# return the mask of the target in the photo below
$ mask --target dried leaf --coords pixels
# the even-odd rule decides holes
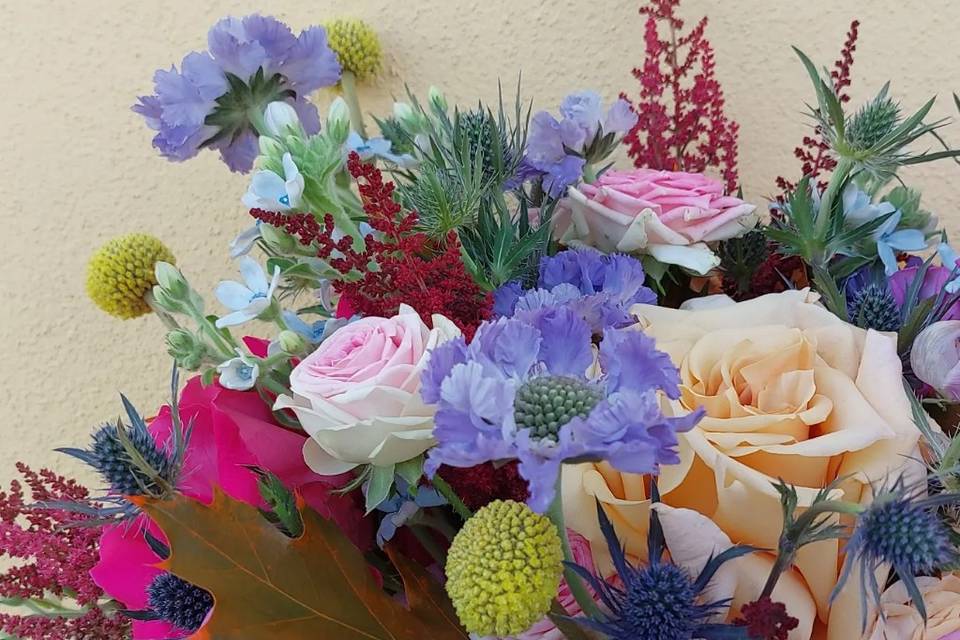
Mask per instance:
[[[256,509],[231,499],[218,490],[210,507],[181,496],[171,500],[148,502],[142,506],[163,530],[170,543],[171,557],[163,563],[164,568],[212,593],[216,603],[210,620],[194,637],[199,640],[317,639],[358,640],[462,640],[467,639],[442,588],[429,579],[422,567],[391,553],[404,581],[410,609],[383,592],[361,554],[336,526],[310,511],[303,512],[304,534],[296,539],[289,538],[264,519]]]

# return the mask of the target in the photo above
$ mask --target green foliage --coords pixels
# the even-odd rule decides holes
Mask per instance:
[[[898,228],[909,228],[925,230],[930,228],[931,224],[934,220],[932,214],[921,207],[921,193],[917,190],[902,185],[896,187],[882,197],[881,201],[888,202],[901,212],[902,216]]]
[[[258,476],[258,487],[260,494],[267,506],[266,509],[260,509],[261,514],[285,534],[289,537],[294,538],[300,537],[304,531],[303,520],[297,504],[297,500],[293,493],[285,487],[278,477],[268,471],[254,466],[249,469]]]
[[[232,142],[245,132],[251,130],[255,133],[263,130],[262,123],[263,113],[268,103],[296,97],[296,93],[291,89],[285,87],[286,79],[279,73],[272,74],[268,79],[261,66],[248,82],[231,73],[224,72],[230,89],[215,101],[217,105],[205,119],[204,124],[218,128],[217,132],[202,143],[200,147],[208,147],[224,140]]]

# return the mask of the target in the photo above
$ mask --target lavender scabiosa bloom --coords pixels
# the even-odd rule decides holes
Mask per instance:
[[[611,154],[619,141],[637,122],[637,117],[624,100],[617,100],[604,115],[600,96],[591,90],[568,95],[561,104],[560,111],[562,117],[559,121],[546,111],[537,112],[531,120],[525,161],[533,168],[543,173],[543,187],[553,197],[561,197],[568,187],[579,181],[588,165],[596,164]]]
[[[656,304],[656,294],[644,285],[645,275],[641,263],[635,258],[620,254],[606,255],[588,248],[566,250],[554,256],[541,258],[539,269],[538,288],[524,292],[518,283],[508,283],[494,293],[494,311],[497,315],[526,317],[541,310],[561,305],[570,307],[586,321],[595,335],[602,334],[606,327],[620,328],[633,324],[635,320],[628,310],[633,304]]]
[[[864,629],[867,623],[867,596],[879,603],[881,589],[876,577],[877,569],[889,564],[903,583],[922,617],[927,619],[923,598],[915,579],[919,575],[928,575],[945,565],[960,559],[960,555],[954,547],[951,528],[938,516],[940,506],[960,504],[960,494],[946,493],[927,495],[926,482],[917,488],[911,488],[901,476],[892,485],[875,490],[875,500],[859,513],[853,532],[847,543],[844,567],[831,598],[835,598],[849,578],[854,566],[859,568],[862,621]]]
[[[651,510],[648,538],[649,560],[647,566],[633,566],[626,559],[624,550],[602,506],[598,503],[598,517],[620,585],[602,579],[580,565],[565,563],[588,582],[608,611],[591,617],[568,618],[571,622],[602,633],[613,640],[718,640],[748,637],[745,627],[709,622],[715,615],[724,611],[730,601],[703,602],[703,593],[719,568],[726,562],[755,551],[750,546],[732,546],[708,561],[697,576],[691,576],[684,568],[663,559],[666,543],[657,511]]]
[[[688,430],[701,418],[700,412],[673,419],[662,415],[658,393],[677,398],[679,375],[667,355],[656,350],[652,339],[640,332],[606,329],[601,343],[599,363],[603,373],[594,380],[585,375],[593,363],[592,332],[586,322],[570,308],[558,305],[526,319],[504,318],[482,324],[469,346],[459,339],[435,349],[422,378],[421,395],[426,402],[438,405],[434,434],[439,444],[429,451],[425,471],[431,477],[442,464],[465,468],[490,461],[518,459],[520,475],[528,481],[531,495],[529,504],[536,512],[545,512],[554,500],[560,465],[565,461],[606,460],[620,470],[633,473],[656,473],[660,465],[678,462],[676,433]]]
[[[333,85],[339,80],[341,70],[335,54],[329,47],[324,29],[316,26],[303,31],[297,36],[284,24],[269,16],[252,15],[242,18],[224,17],[208,33],[209,52],[191,52],[183,59],[180,69],[158,70],[154,76],[155,94],[141,97],[132,110],[144,116],[149,127],[157,132],[152,143],[168,160],[181,161],[193,157],[204,147],[218,149],[224,162],[234,171],[245,172],[250,170],[258,153],[257,138],[265,108],[273,101],[286,101],[292,105],[307,133],[316,133],[320,127],[318,111],[306,98],[307,94],[321,87]]]

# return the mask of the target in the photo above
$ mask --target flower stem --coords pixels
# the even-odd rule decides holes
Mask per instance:
[[[367,139],[367,134],[357,92],[356,77],[352,71],[344,70],[341,77],[341,85],[343,92],[344,99],[348,107],[351,122],[353,129],[365,139]]]
[[[474,515],[471,510],[467,507],[453,489],[439,474],[435,474],[431,481],[434,487],[448,502],[454,510],[464,522]]]
[[[590,592],[578,574],[565,564],[564,569],[564,576],[571,593],[576,600],[585,616],[596,619],[601,612]],[[558,478],[555,498],[550,508],[545,515],[551,520],[557,528],[561,543],[566,563],[575,563],[568,537],[563,512],[561,486],[560,478]]]
[[[144,296],[144,300],[150,308],[157,316],[168,330],[172,330],[181,328],[176,319],[169,313],[163,309],[157,304],[152,292],[148,290]]]

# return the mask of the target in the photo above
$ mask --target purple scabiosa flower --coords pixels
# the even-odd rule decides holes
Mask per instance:
[[[560,198],[568,187],[577,183],[583,175],[586,166],[598,163],[611,154],[619,141],[636,124],[637,116],[623,99],[617,100],[604,115],[600,96],[591,90],[568,95],[560,105],[562,119],[558,120],[546,111],[537,112],[531,120],[525,160],[529,166],[543,174],[543,187],[551,197]]]
[[[335,54],[329,47],[324,29],[314,25],[296,36],[285,24],[269,16],[251,15],[243,18],[224,17],[208,33],[209,52],[191,52],[183,59],[180,69],[158,70],[154,76],[155,94],[141,97],[132,110],[144,116],[149,127],[157,132],[152,143],[168,160],[181,161],[193,157],[204,147],[218,149],[224,162],[234,171],[245,172],[250,170],[258,153],[258,123],[268,103],[287,100],[296,111],[306,132],[315,134],[321,126],[317,109],[305,98],[311,91],[339,82],[341,70]]]
[[[831,598],[835,598],[849,579],[854,565],[859,568],[862,623],[865,630],[867,622],[867,597],[871,597],[875,603],[879,603],[881,592],[876,576],[877,569],[885,565],[890,566],[904,584],[920,614],[926,620],[924,600],[915,579],[918,575],[929,575],[944,566],[960,560],[960,554],[954,546],[952,529],[940,518],[938,512],[941,506],[960,504],[960,494],[950,493],[928,495],[926,481],[918,487],[910,487],[901,476],[891,485],[876,489],[874,501],[859,514],[852,534],[847,543],[844,567]]]
[[[657,473],[659,465],[677,462],[677,433],[691,429],[703,414],[699,412],[674,419],[661,413],[659,393],[678,398],[678,373],[667,355],[656,350],[652,339],[638,331],[604,330],[599,359],[601,376],[589,379],[586,374],[594,363],[591,329],[581,316],[567,306],[554,306],[524,318],[503,318],[482,324],[469,346],[461,338],[435,349],[422,378],[421,394],[426,402],[438,405],[434,434],[439,444],[429,451],[425,471],[431,477],[441,465],[469,467],[490,461],[519,460],[520,475],[529,482],[531,508],[544,513],[554,499],[560,465],[565,461],[607,460],[619,470],[634,473]]]
[[[599,502],[597,507],[600,526],[606,540],[610,555],[619,580],[604,580],[586,568],[572,563],[564,563],[590,584],[607,611],[592,617],[566,618],[572,622],[588,629],[601,632],[612,640],[727,640],[748,638],[746,628],[710,621],[716,614],[721,613],[730,605],[728,600],[704,601],[704,593],[719,568],[726,562],[753,552],[754,548],[741,545],[733,546],[708,560],[698,575],[692,576],[686,569],[663,558],[666,542],[657,510],[651,510],[647,544],[649,558],[646,566],[633,566],[626,559],[624,550],[609,519]]]
[[[638,259],[622,254],[604,254],[590,248],[579,248],[565,251],[542,259],[539,266],[539,286],[550,289],[562,283],[572,284],[584,295],[603,293],[609,294],[626,308],[636,304],[656,304],[657,300],[654,292],[644,285],[645,275],[642,265]]]
[[[541,258],[539,269],[538,288],[524,292],[518,283],[508,283],[494,293],[494,313],[500,316],[516,315],[526,317],[541,310],[561,305],[570,307],[586,321],[595,335],[600,335],[606,327],[620,328],[633,324],[635,320],[628,310],[633,304],[656,304],[656,294],[644,285],[645,275],[641,263],[635,258],[621,254],[606,255],[588,248],[581,248],[560,252],[554,256]]]

